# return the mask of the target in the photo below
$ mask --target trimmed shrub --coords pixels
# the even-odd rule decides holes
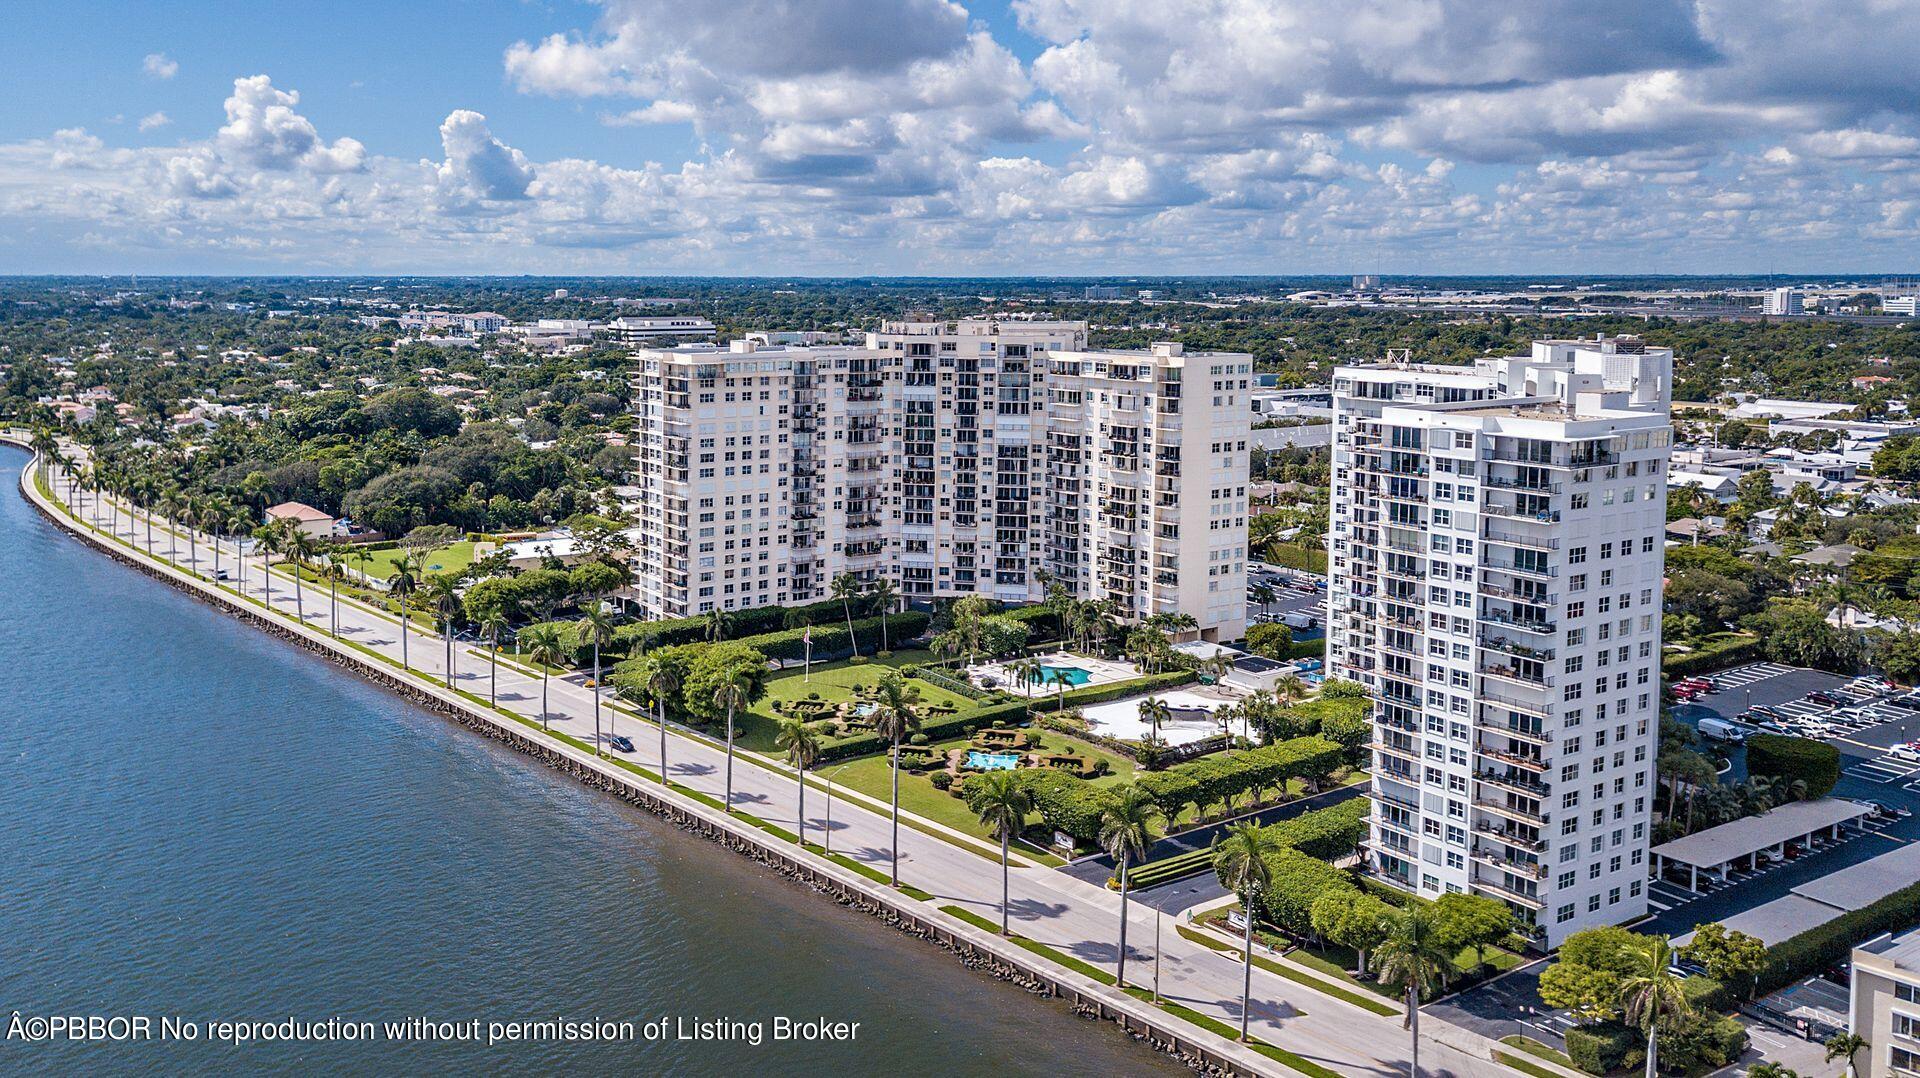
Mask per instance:
[[[1689,1004],[1694,1010],[1704,1012],[1725,1012],[1731,1010],[1738,1004],[1733,992],[1721,981],[1705,975],[1693,975],[1684,979],[1683,986]]]
[[[1357,890],[1346,872],[1297,850],[1286,848],[1266,859],[1271,878],[1270,885],[1257,893],[1269,920],[1286,932],[1303,937],[1313,934],[1310,913],[1311,905],[1325,894]]]
[[[1638,1032],[1622,1024],[1609,1022],[1578,1025],[1567,1030],[1564,1036],[1567,1054],[1575,1066],[1591,1074],[1602,1075],[1630,1066],[1637,1066],[1644,1062],[1645,1057],[1642,1039]]]
[[[1840,753],[1836,747],[1818,740],[1763,733],[1749,737],[1746,744],[1748,772],[1754,775],[1778,776],[1793,780],[1805,780],[1808,800],[1826,796],[1837,783],[1840,771]]]
[[[899,668],[903,676],[922,680],[945,690],[973,700],[982,700],[991,694],[961,678],[951,676],[939,669],[914,665],[907,665]]]
[[[736,638],[741,642],[760,650],[771,659],[797,662],[806,656],[805,627]],[[814,624],[812,653],[815,662],[854,652],[848,637],[846,624],[828,625]],[[889,632],[901,639],[912,638],[924,631],[930,619],[926,613],[909,611],[888,616]],[[879,618],[855,621],[854,628],[861,654],[871,654],[880,648]]]
[[[1332,861],[1353,853],[1367,836],[1370,806],[1365,798],[1354,798],[1335,806],[1306,812],[1299,816],[1267,826],[1265,831],[1278,841],[1318,859]],[[1212,870],[1212,849],[1198,849],[1154,861],[1134,871],[1132,878],[1136,886],[1145,887]]]
[[[1671,679],[1705,674],[1743,663],[1757,661],[1763,658],[1764,642],[1762,638],[1731,635],[1704,642],[1693,651],[1668,655],[1662,659],[1662,673]]]
[[[1189,805],[1199,808],[1228,801],[1246,792],[1277,788],[1292,778],[1314,779],[1329,774],[1343,760],[1343,750],[1338,744],[1316,736],[1293,739],[1241,752],[1206,757],[1159,772],[1142,775],[1138,780],[1171,819]]]
[[[1087,844],[1097,841],[1102,813],[1111,800],[1111,795],[1105,788],[1095,787],[1062,771],[1034,767],[1013,772],[1030,792],[1043,821],[1049,826]]]
[[[1769,948],[1767,964],[1757,976],[1757,995],[1771,993],[1801,978],[1815,974],[1847,958],[1855,945],[1882,933],[1904,931],[1920,921],[1920,883],[1915,883],[1860,909],[1848,912],[1823,924],[1808,929]]]

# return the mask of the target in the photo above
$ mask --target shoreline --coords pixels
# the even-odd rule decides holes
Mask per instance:
[[[297,626],[196,575],[148,558],[70,517],[71,508],[38,488],[39,457],[16,436],[0,431],[0,441],[28,451],[30,459],[21,472],[20,493],[40,515],[90,548],[277,638],[302,647],[428,711],[524,753],[584,785],[600,790],[769,868],[788,879],[945,951],[970,969],[1019,985],[1032,993],[1064,999],[1079,1016],[1113,1022],[1128,1035],[1177,1058],[1195,1070],[1217,1074],[1286,1075],[1294,1071],[1239,1044],[1049,960],[943,910],[934,903],[872,881],[849,868],[769,832],[766,827],[648,778],[639,768],[599,759],[557,737],[503,716],[421,675],[386,669],[383,661],[357,653],[352,645],[307,626]]]

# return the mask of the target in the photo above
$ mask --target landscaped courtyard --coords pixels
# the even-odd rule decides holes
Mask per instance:
[[[470,567],[475,559],[475,542],[462,540],[449,546],[430,551],[418,559],[421,571],[425,573],[460,572]],[[384,549],[349,552],[349,565],[355,573],[364,572],[370,578],[385,580],[394,574],[397,560],[410,552],[398,546]]]
[[[923,650],[900,651],[885,659],[875,658],[857,665],[849,661],[813,664],[810,675],[799,667],[768,676],[766,697],[739,720],[738,744],[753,751],[777,752],[778,721],[782,713],[796,715],[811,721],[831,718],[845,726],[839,715],[872,702],[867,695],[855,691],[857,686],[871,691],[886,671],[934,661],[931,654]],[[978,708],[981,703],[916,678],[906,681],[920,695],[915,707],[922,719]]]

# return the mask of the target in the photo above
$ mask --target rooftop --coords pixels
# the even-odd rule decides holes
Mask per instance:
[[[1757,816],[1743,818],[1655,846],[1650,853],[1667,861],[1707,868],[1717,866],[1840,823],[1851,821],[1867,814],[1870,810],[1862,804],[1841,798],[1823,798],[1818,800],[1788,803]]]

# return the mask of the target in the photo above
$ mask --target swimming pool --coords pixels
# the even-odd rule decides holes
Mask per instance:
[[[1011,770],[1017,768],[1021,758],[1019,754],[983,752],[971,749],[967,756],[967,765],[972,768],[983,770]]]
[[[1092,676],[1090,672],[1082,668],[1071,666],[1041,666],[1040,684],[1044,686],[1055,686],[1057,674],[1064,674],[1067,685],[1076,687],[1088,684]]]

